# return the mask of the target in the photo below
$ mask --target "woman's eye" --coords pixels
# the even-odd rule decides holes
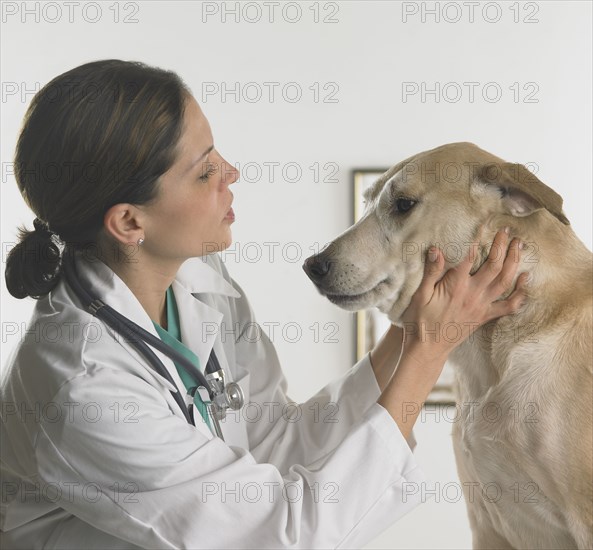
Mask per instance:
[[[410,210],[417,202],[417,201],[411,199],[401,198],[396,200],[395,204],[397,213],[404,213]]]
[[[211,175],[212,175],[216,172],[216,168],[214,167],[210,167],[203,175],[199,177],[199,180],[203,181],[207,181]]]

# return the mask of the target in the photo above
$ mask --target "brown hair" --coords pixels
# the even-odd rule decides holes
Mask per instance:
[[[176,147],[182,131],[185,100],[192,92],[176,73],[149,66],[141,62],[112,59],[92,62],[77,67],[54,78],[35,95],[25,115],[15,154],[15,177],[24,200],[39,219],[35,221],[36,230],[28,231],[23,227],[19,228],[19,242],[8,254],[5,275],[8,291],[16,298],[32,297],[38,299],[48,294],[60,280],[62,242],[73,250],[95,245],[107,209],[118,203],[147,204],[158,197],[158,178],[170,168],[176,157]]]

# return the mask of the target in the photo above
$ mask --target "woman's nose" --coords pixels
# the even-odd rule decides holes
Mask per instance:
[[[240,175],[239,170],[234,166],[225,161],[224,162],[224,169],[225,179],[228,184],[232,184],[238,180]]]

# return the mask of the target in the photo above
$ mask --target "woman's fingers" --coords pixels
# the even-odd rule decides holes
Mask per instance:
[[[420,303],[423,305],[428,303],[433,295],[435,286],[444,271],[444,257],[441,251],[435,247],[430,247],[427,253],[425,261],[423,278],[421,283],[415,294]]]
[[[509,236],[505,230],[499,230],[496,234],[488,255],[487,259],[473,276],[477,284],[490,284],[500,274],[507,256],[507,251]]]
[[[516,313],[526,301],[527,295],[527,284],[529,277],[529,272],[522,272],[518,278],[513,292],[504,300],[493,302],[488,313],[488,316],[485,322],[498,318],[505,315]]]
[[[511,286],[519,265],[520,259],[520,252],[522,245],[519,238],[514,238],[509,247],[500,272],[491,285],[492,292],[495,297],[498,297],[507,291]]]
[[[470,245],[470,248],[468,253],[460,263],[454,268],[454,272],[459,274],[460,277],[466,278],[469,276],[477,255],[482,235],[485,227],[481,225],[474,240]]]
[[[428,250],[425,262],[423,279],[415,294],[415,301],[422,305],[429,303],[435,291],[435,285],[444,278],[451,288],[458,288],[458,283],[471,280],[475,289],[483,288],[487,290],[486,295],[491,294],[493,300],[506,292],[510,287],[517,271],[520,259],[520,239],[513,239],[509,247],[509,235],[503,228],[497,232],[486,260],[473,276],[469,275],[475,262],[484,228],[480,227],[467,255],[455,268],[450,268],[443,277],[445,260],[443,253],[437,248],[433,246]],[[515,305],[517,300],[509,296],[507,300],[499,302],[503,306],[497,306],[496,312],[504,311],[504,308]]]

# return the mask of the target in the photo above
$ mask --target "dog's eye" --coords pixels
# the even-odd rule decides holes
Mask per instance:
[[[411,199],[401,198],[396,200],[395,205],[397,213],[404,213],[410,210],[417,202],[417,201]]]

